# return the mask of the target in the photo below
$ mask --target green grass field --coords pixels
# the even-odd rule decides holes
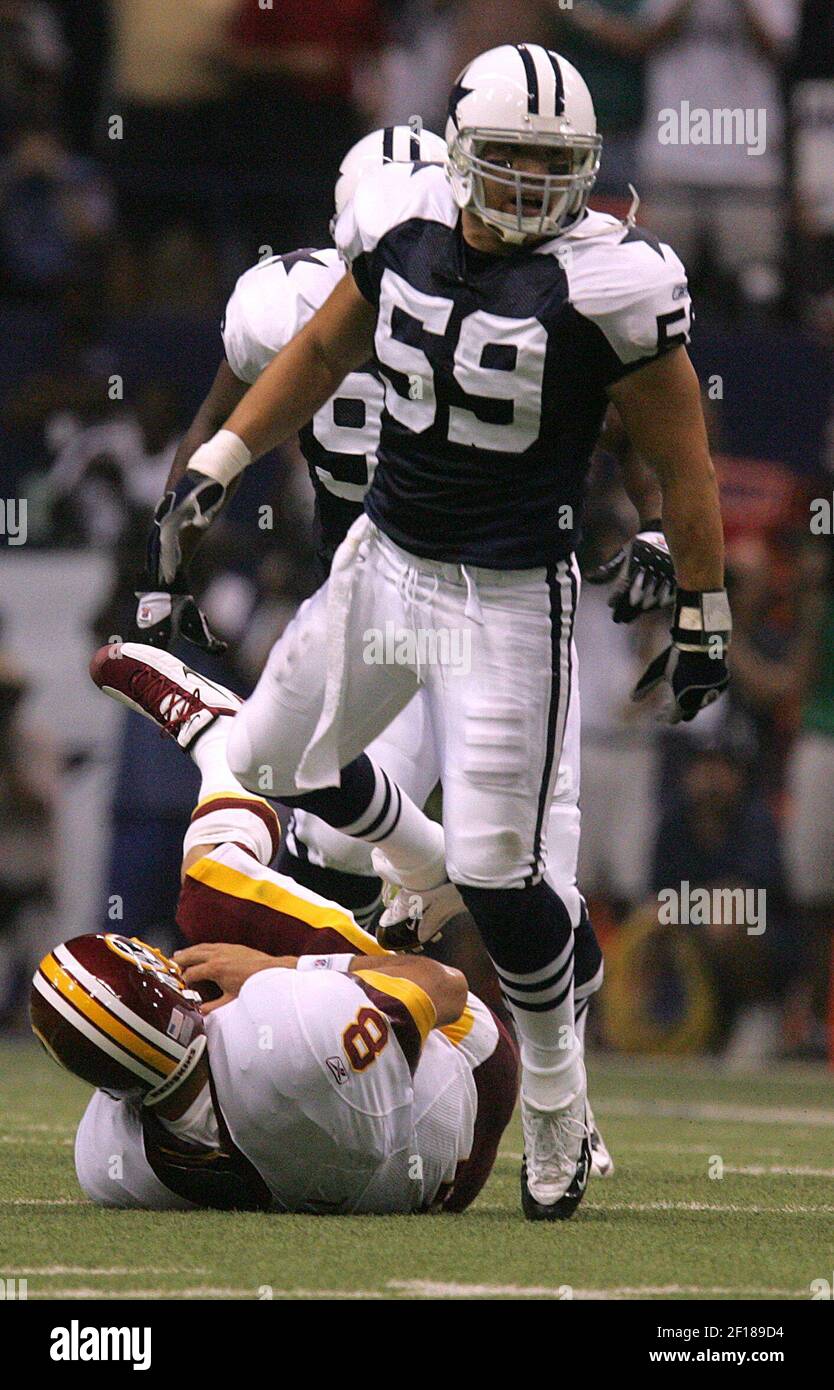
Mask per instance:
[[[27,1278],[29,1297],[258,1298],[301,1298],[560,1298],[622,1298],[809,1298],[813,1279],[834,1279],[834,1076],[822,1068],[771,1069],[756,1078],[730,1076],[706,1065],[599,1060],[591,1068],[593,1104],[619,1167],[611,1181],[595,1181],[573,1221],[543,1228],[522,1221],[518,1198],[520,1128],[513,1124],[492,1178],[474,1209],[459,1217],[314,1218],[208,1213],[161,1215],[97,1210],[83,1199],[73,1177],[72,1140],[87,1088],[60,1073],[33,1045],[0,1045],[0,1277]]]

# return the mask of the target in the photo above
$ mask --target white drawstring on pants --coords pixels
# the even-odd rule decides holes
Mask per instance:
[[[475,582],[465,565],[460,565],[461,572],[466,584],[467,594],[464,610],[464,616],[482,625],[484,621],[479,596]]]
[[[436,576],[431,576],[431,589],[420,598],[419,594],[420,582],[425,576],[414,566],[409,565],[400,575],[397,585],[398,593],[408,611],[409,618],[415,638],[415,672],[418,683],[421,679],[421,643],[418,639],[415,610],[419,608],[429,609],[439,587],[439,581]]]

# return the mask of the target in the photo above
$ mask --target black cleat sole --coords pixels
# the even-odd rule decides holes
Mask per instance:
[[[567,1220],[571,1218],[582,1200],[589,1181],[591,1165],[590,1140],[586,1137],[583,1142],[580,1158],[573,1180],[564,1195],[554,1203],[545,1205],[538,1202],[531,1194],[528,1187],[526,1157],[523,1161],[520,1176],[522,1208],[525,1219],[533,1221],[552,1221]]]

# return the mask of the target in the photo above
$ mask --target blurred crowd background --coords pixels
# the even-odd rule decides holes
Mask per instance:
[[[0,496],[27,501],[26,545],[15,544],[7,518],[0,570],[0,1026],[20,1026],[22,987],[43,946],[101,925],[166,941],[176,897],[180,843],[195,791],[191,765],[148,724],[107,705],[86,682],[85,662],[97,642],[130,633],[148,520],[177,444],[221,360],[220,315],[238,273],[268,253],[326,244],[339,158],[366,130],[421,114],[427,127],[444,132],[446,94],[457,71],[476,53],[503,41],[541,40],[573,60],[590,83],[605,144],[594,206],[624,216],[638,187],[641,222],[673,244],[689,270],[697,314],[693,343],[723,496],[734,625],[731,693],[689,727],[665,732],[627,694],[662,639],[664,619],[614,628],[602,589],[585,586],[578,625],[583,708],[582,885],[608,952],[608,980],[594,1024],[599,1043],[628,1050],[713,1052],[740,1066],[778,1057],[832,1054],[830,966],[834,919],[834,15],[828,0],[495,0],[0,0]],[[317,581],[307,470],[294,446],[255,467],[194,564],[195,590],[230,651],[214,671],[244,693],[254,683],[271,644]],[[682,885],[766,889],[766,930],[712,920],[671,927],[658,921],[658,890]],[[661,143],[659,112],[682,107],[766,112],[765,147]],[[609,555],[635,527],[612,460],[600,453],[590,489],[585,562]],[[273,508],[268,529],[253,521],[261,503]]]

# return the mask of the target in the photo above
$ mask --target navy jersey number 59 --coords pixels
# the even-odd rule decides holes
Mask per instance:
[[[475,410],[457,405],[449,405],[448,442],[504,453],[521,453],[539,438],[547,333],[537,319],[505,317],[478,310],[462,318],[453,360],[453,376],[460,389],[471,398],[509,403],[505,422],[481,420]],[[424,334],[444,336],[455,304],[451,299],[421,292],[388,267],[382,274],[375,344],[378,361],[409,381],[408,395],[402,395],[386,375],[385,406],[395,420],[417,434],[433,426],[438,411],[433,367],[425,350],[397,335],[397,321],[404,315],[420,324]]]

